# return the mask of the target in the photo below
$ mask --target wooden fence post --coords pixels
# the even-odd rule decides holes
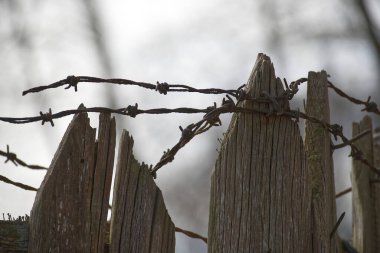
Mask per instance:
[[[374,202],[374,207],[376,230],[376,244],[375,248],[376,252],[380,252],[380,237],[379,239],[380,233],[380,177],[376,175],[373,176],[373,181],[371,185],[372,194]],[[375,136],[373,140],[374,144],[374,164],[376,168],[380,168],[380,127],[378,127],[375,131]]]
[[[310,197],[306,159],[302,139],[296,122],[285,116],[266,115],[254,113],[241,114],[234,114],[220,150],[211,180],[211,191],[209,225],[208,242],[208,252],[311,252],[311,235],[310,226],[311,222]],[[284,89],[280,79],[275,77],[274,69],[269,57],[260,53],[247,84],[247,94],[254,98],[258,98],[264,93],[271,96],[282,96]],[[239,106],[271,111],[272,105],[265,103],[255,103],[251,101],[245,101]],[[285,108],[289,106],[287,101],[278,101],[280,108]]]
[[[313,253],[336,253],[339,249],[337,243],[338,237],[336,232],[331,239],[330,234],[336,222],[335,186],[334,179],[334,172],[332,156],[330,133],[325,130],[323,126],[306,120],[305,139],[305,148],[307,156],[308,171],[310,179],[311,199],[312,225],[311,230],[313,234]],[[327,123],[330,123],[330,113],[328,96],[327,77],[327,73],[324,71],[316,73],[314,72],[309,72],[308,77],[307,96],[306,113],[310,116],[320,119]]]
[[[364,164],[357,160],[353,160],[352,175],[351,174],[352,186],[353,220],[353,246],[361,253],[372,253],[379,252],[377,246],[380,242],[378,231],[376,231],[376,219],[379,215],[375,213],[375,203],[379,201],[376,197],[379,198],[379,192],[373,192],[379,189],[378,186],[370,184],[372,180],[377,179],[376,175],[367,168]],[[354,142],[354,143],[362,152],[365,158],[372,164],[374,164],[373,151],[372,124],[371,118],[366,115],[360,123],[353,122],[353,137],[367,130],[371,130],[371,133]]]
[[[16,220],[12,220],[8,217],[9,220],[0,220],[0,252],[4,252],[21,253],[27,252],[28,247],[29,223],[26,216],[25,219],[20,217]]]
[[[28,253],[50,252],[61,253],[74,252],[84,252],[99,253],[104,251],[104,240],[110,188],[112,175],[115,143],[115,120],[110,118],[109,114],[100,114],[98,141],[95,141],[96,130],[90,127],[87,113],[81,113],[76,115],[68,127],[44,179],[37,193],[31,213]]]
[[[175,247],[175,228],[166,209],[161,192],[154,182],[146,164],[140,165],[135,159],[133,155],[133,139],[129,136],[128,132],[124,130],[122,134],[120,142],[116,172],[112,208],[110,253],[132,253],[136,252],[141,253],[157,252],[168,253],[174,253]]]

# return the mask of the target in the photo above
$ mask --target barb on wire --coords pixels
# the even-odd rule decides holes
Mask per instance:
[[[36,191],[39,190],[31,186],[27,185],[17,182],[15,182],[11,180],[4,176],[0,175],[0,181],[5,182],[3,183],[11,184],[18,187],[23,189],[26,190],[32,191]]]
[[[9,160],[10,161],[16,166],[20,165],[27,168],[37,170],[47,170],[48,168],[42,166],[36,165],[32,165],[28,164],[20,159],[19,159],[15,153],[10,152],[9,147],[9,145],[7,145],[7,151],[5,152],[1,150],[0,151],[0,156],[2,156],[6,158],[5,162],[6,164]]]
[[[362,111],[366,111],[374,113],[380,115],[380,111],[378,108],[376,103],[372,101],[370,95],[367,100],[368,101],[363,101],[350,96],[340,89],[338,88],[333,84],[329,81],[328,82],[328,87],[332,88],[337,94],[349,100],[350,102],[361,105],[364,105],[364,107],[362,110]]]
[[[307,81],[309,79],[305,78],[301,78],[297,80],[290,83],[290,85],[288,85],[287,81],[284,77],[283,81],[284,79],[285,88],[286,88],[283,95],[284,96],[289,100],[291,100],[294,96],[299,90],[298,86]]]
[[[23,91],[22,95],[26,95],[30,93],[34,93],[43,91],[48,89],[57,88],[66,85],[65,89],[68,89],[72,87],[77,91],[77,87],[79,83],[103,83],[123,85],[131,85],[157,91],[161,94],[165,95],[169,92],[193,92],[205,94],[228,94],[237,97],[239,91],[235,90],[226,90],[217,88],[213,88],[199,89],[186,85],[178,84],[169,84],[165,82],[162,83],[158,82],[155,84],[144,82],[139,82],[131,80],[117,78],[107,79],[95,77],[85,76],[75,76],[71,75],[66,78],[46,86],[40,86],[36,87]]]
[[[207,238],[200,235],[191,231],[185,230],[178,227],[175,227],[175,231],[178,232],[182,233],[191,238],[199,239],[203,241],[207,244]]]

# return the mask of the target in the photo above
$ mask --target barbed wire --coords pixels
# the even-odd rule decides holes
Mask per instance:
[[[321,125],[334,136],[335,139],[340,138],[342,143],[332,147],[335,149],[350,145],[351,149],[351,156],[365,164],[375,173],[380,175],[380,171],[367,161],[363,156],[361,152],[353,143],[354,139],[350,140],[343,135],[343,127],[337,124],[329,124],[299,111],[291,110],[283,111],[279,105],[280,100],[291,100],[298,91],[298,86],[307,81],[307,78],[301,78],[288,84],[284,78],[285,90],[281,96],[271,96],[264,92],[257,98],[252,98],[247,95],[243,85],[235,90],[228,90],[212,88],[206,89],[198,89],[187,85],[171,84],[157,82],[156,85],[144,82],[138,82],[126,79],[106,79],[94,77],[82,76],[68,76],[67,78],[46,86],[40,86],[24,91],[23,95],[34,92],[39,92],[48,89],[55,88],[67,85],[66,89],[73,87],[77,92],[77,86],[80,82],[103,83],[130,85],[135,85],[144,88],[158,91],[162,94],[167,94],[167,92],[194,92],[208,94],[226,94],[226,98],[223,98],[222,105],[218,108],[215,102],[213,106],[204,109],[188,108],[185,107],[172,109],[164,108],[158,108],[146,110],[139,109],[137,104],[118,109],[114,109],[103,107],[84,108],[83,106],[75,110],[69,110],[63,111],[53,114],[50,108],[47,113],[40,112],[40,116],[18,118],[0,117],[0,121],[4,121],[10,123],[20,124],[41,121],[42,125],[47,122],[54,126],[53,119],[61,118],[66,116],[83,112],[111,113],[124,115],[135,117],[140,114],[194,113],[205,113],[204,117],[196,123],[193,123],[184,128],[179,127],[182,133],[179,141],[172,148],[165,151],[158,163],[150,168],[152,175],[156,178],[158,169],[167,164],[173,161],[176,154],[182,148],[197,135],[207,131],[212,127],[221,125],[220,115],[226,113],[232,113],[236,112],[265,114],[267,116],[273,115],[295,118],[297,122],[302,118]],[[376,104],[369,99],[365,102],[351,97],[336,87],[330,81],[327,85],[340,95],[357,104],[365,104],[365,110],[376,112],[377,108]],[[245,100],[249,100],[258,103],[263,103],[272,104],[268,111],[255,109],[250,109],[239,107],[238,104]],[[233,96],[237,100],[235,102],[229,95]]]
[[[107,79],[85,76],[69,76],[66,78],[46,86],[41,86],[32,88],[23,92],[23,95],[42,91],[67,85],[65,89],[73,87],[76,92],[80,83],[102,83],[124,85],[131,85],[143,88],[157,91],[161,94],[165,95],[169,92],[191,92],[205,94],[222,94],[226,95],[219,108],[214,101],[214,105],[202,109],[183,107],[171,109],[167,108],[157,108],[144,110],[138,108],[138,104],[128,106],[123,108],[115,109],[104,107],[96,107],[86,108],[82,105],[77,109],[61,111],[53,114],[51,108],[44,114],[41,110],[39,116],[27,117],[0,117],[0,121],[16,124],[22,124],[41,121],[42,125],[48,122],[54,127],[53,119],[57,119],[70,115],[81,113],[111,113],[134,117],[140,114],[197,113],[205,113],[202,119],[185,127],[179,126],[181,133],[179,141],[170,149],[166,150],[155,166],[150,165],[150,171],[153,177],[156,178],[158,170],[165,165],[173,161],[177,152],[181,149],[196,136],[207,131],[212,127],[221,125],[220,115],[227,113],[256,113],[267,117],[276,116],[283,116],[293,118],[297,122],[301,118],[320,125],[327,131],[331,133],[336,141],[339,137],[342,143],[332,146],[332,150],[348,146],[352,147],[350,155],[353,159],[361,161],[364,164],[373,172],[380,176],[380,171],[363,157],[362,153],[353,143],[370,132],[366,131],[354,137],[350,140],[343,135],[343,126],[336,124],[330,124],[299,110],[284,109],[280,106],[280,102],[284,100],[291,100],[298,91],[298,86],[307,81],[307,78],[301,78],[288,84],[284,78],[285,90],[280,96],[271,96],[264,92],[257,98],[248,97],[243,85],[234,90],[228,90],[216,88],[198,89],[187,85],[162,83],[158,82],[155,84],[143,82],[138,82],[126,79]],[[376,102],[370,101],[371,97],[364,101],[351,97],[328,81],[328,87],[332,89],[339,95],[356,104],[366,106],[361,110],[375,113],[380,115]],[[36,165],[30,165],[17,158],[16,154],[9,151],[9,145],[6,152],[0,150],[0,155],[7,158],[5,162],[10,161],[16,165],[20,165],[32,169],[48,169],[44,167]],[[247,100],[257,103],[264,103],[270,105],[267,110],[261,109],[240,107],[239,105],[243,100]],[[26,190],[37,191],[36,188],[13,181],[5,177],[0,175],[0,181],[19,187]],[[176,227],[176,232],[181,232],[190,237],[201,239],[207,243],[207,238],[201,236],[193,232],[181,229]],[[337,198],[350,191],[350,188],[336,195]],[[333,235],[341,220],[339,220],[331,233]]]
[[[9,161],[12,162],[15,166],[22,165],[20,166],[26,167],[30,169],[39,170],[46,170],[49,168],[38,165],[30,165],[18,158],[16,154],[9,151],[9,145],[7,145],[7,152],[0,150],[0,156],[6,157],[6,160],[3,162],[6,163]]]
[[[367,101],[363,101],[348,95],[342,90],[338,88],[332,83],[329,80],[328,83],[328,87],[333,89],[338,95],[347,99],[351,102],[360,105],[364,105],[365,107],[361,110],[364,111],[371,112],[380,115],[380,111],[378,108],[376,103],[372,101],[371,100],[371,96],[368,97]]]
[[[25,190],[33,191],[37,191],[38,189],[28,185],[21,183],[13,181],[8,178],[4,176],[0,175],[0,181],[1,181],[5,183],[10,184]]]
[[[141,87],[143,88],[157,91],[161,94],[165,95],[169,92],[193,92],[207,94],[227,94],[237,97],[237,90],[227,90],[216,88],[198,89],[187,85],[179,84],[169,84],[165,82],[161,83],[157,81],[156,84],[149,83],[145,82],[141,82],[125,79],[115,78],[111,79],[107,79],[95,77],[85,76],[77,76],[71,75],[66,78],[46,86],[40,86],[36,87],[23,91],[22,96],[26,95],[30,93],[34,93],[43,91],[48,89],[57,88],[66,85],[65,90],[73,87],[76,93],[77,89],[78,83],[102,83],[122,85],[129,85]]]

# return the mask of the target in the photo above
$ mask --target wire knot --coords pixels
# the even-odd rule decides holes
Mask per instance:
[[[226,98],[223,98],[222,103],[222,107],[229,108],[227,109],[235,108],[236,106],[236,105],[232,98],[228,95],[226,95]]]
[[[139,111],[138,110],[138,105],[136,102],[134,106],[130,105],[126,108],[126,114],[131,117],[134,118],[138,115]]]
[[[288,85],[287,81],[284,77],[284,82],[286,89],[283,95],[285,97],[289,100],[291,100],[294,96],[299,90],[298,86],[302,83],[307,81],[309,79],[305,78],[301,78],[297,80],[290,83],[290,85]]]
[[[375,112],[379,109],[377,109],[377,104],[375,102],[369,101],[371,100],[371,96],[369,96],[365,104],[365,109],[364,107],[361,111]]]
[[[247,91],[243,88],[245,88],[246,84],[244,84],[240,86],[236,91],[236,97],[237,101],[241,101],[246,99],[247,97]]]
[[[207,111],[208,111],[203,117],[207,122],[208,123],[213,126],[221,126],[222,124],[222,123],[219,117],[220,113],[217,109],[217,106],[215,102],[214,101],[214,106],[207,107]]]
[[[195,124],[191,124],[186,127],[187,128],[182,128],[182,126],[179,126],[179,128],[181,131],[182,132],[181,139],[190,139],[193,135],[194,133],[192,129],[193,129],[194,125]]]
[[[169,88],[170,88],[168,83],[164,82],[165,83],[161,83],[157,81],[156,85],[156,89],[155,90],[159,92],[161,94],[162,94],[166,95],[169,90]]]
[[[16,166],[18,166],[17,161],[16,163],[17,155],[15,153],[11,153],[9,150],[9,145],[7,145],[7,149],[6,158],[7,158],[4,163],[8,163],[6,162],[10,161]]]
[[[79,77],[77,77],[73,75],[66,77],[66,82],[68,85],[68,86],[64,88],[66,89],[70,89],[68,88],[74,87],[75,92],[77,92],[77,86],[79,82]]]
[[[40,116],[42,121],[42,125],[44,125],[45,122],[50,122],[52,127],[54,127],[53,118],[52,112],[50,107],[49,110],[47,113],[42,113],[42,111],[40,111]]]
[[[343,134],[343,128],[342,126],[337,124],[333,124],[332,126],[331,124],[330,131],[331,129],[331,134],[333,134],[335,140],[337,140],[338,135],[339,136],[342,136]]]

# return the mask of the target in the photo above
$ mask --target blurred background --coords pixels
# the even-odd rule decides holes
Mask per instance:
[[[370,94],[375,102],[380,100],[380,33],[380,2],[375,0],[292,0],[230,1],[224,0],[194,1],[172,0],[116,0],[104,1],[88,0],[46,1],[0,0],[0,116],[19,117],[39,115],[39,111],[47,112],[50,107],[53,112],[77,108],[81,102],[87,107],[100,106],[118,108],[137,103],[141,109],[160,107],[192,107],[203,108],[221,102],[223,96],[174,93],[165,96],[156,92],[133,87],[102,84],[80,84],[77,92],[60,88],[22,97],[22,91],[35,86],[46,85],[72,75],[85,75],[108,78],[114,77],[154,83],[158,81],[191,85],[198,88],[216,87],[233,90],[246,82],[258,54],[262,52],[270,56],[274,64],[277,76],[291,81],[307,76],[308,71],[327,70],[333,83],[355,97],[365,101]],[[231,115],[224,115],[223,125],[197,137],[178,153],[174,161],[160,170],[156,181],[163,193],[167,208],[176,226],[207,236],[210,177],[219,144],[217,140],[227,128]],[[158,162],[164,150],[173,146],[180,138],[179,126],[186,126],[201,119],[202,115],[171,115],[158,116],[140,115],[135,118],[117,117],[117,134],[123,129],[130,131],[135,141],[134,153],[138,160],[150,164]],[[72,117],[55,120],[55,127],[38,123],[16,125],[0,122],[0,149],[6,151],[6,145],[23,160],[29,163],[48,166]],[[0,182],[0,213],[10,213],[14,216],[29,214],[36,194]],[[330,93],[331,122],[343,125],[345,136],[351,136],[351,124],[364,116],[362,108]],[[8,163],[1,165],[0,174],[16,181],[39,187],[45,172],[34,171]],[[336,187],[337,192],[351,186],[349,148],[334,151]],[[339,230],[340,235],[348,240],[351,236],[351,193],[337,199],[337,213],[348,212]],[[176,252],[207,252],[206,246],[202,241],[188,238],[176,233]],[[293,108],[301,107],[306,89],[304,84],[292,104]],[[91,114],[91,125],[97,127],[98,114]],[[379,126],[379,117],[372,116],[375,126]]]

